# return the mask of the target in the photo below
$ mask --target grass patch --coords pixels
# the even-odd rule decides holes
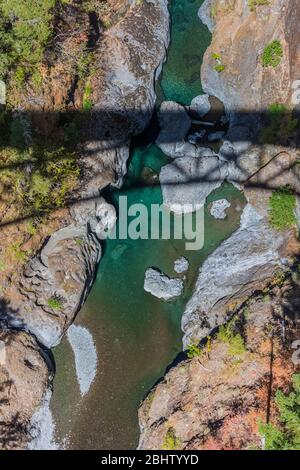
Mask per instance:
[[[283,49],[281,44],[279,40],[274,40],[267,46],[265,48],[262,54],[261,59],[261,60],[263,67],[270,67],[268,66],[275,68],[279,65],[283,56]]]
[[[92,99],[91,101],[92,88],[90,83],[87,83],[85,86],[83,97],[83,110],[86,112],[91,111],[91,110],[93,106]]]
[[[53,10],[56,3],[56,0],[6,0],[1,2],[0,7],[0,79],[5,78],[9,70],[16,69],[17,73],[16,79],[18,84],[33,73],[34,69],[41,61],[43,57],[45,47],[51,37],[52,31]]]
[[[295,225],[296,221],[296,217],[294,212],[296,207],[296,197],[293,190],[290,187],[286,186],[275,189],[272,194],[269,201],[269,206],[270,210],[269,213],[269,217],[270,223],[272,227],[278,230],[283,230],[291,227]]]

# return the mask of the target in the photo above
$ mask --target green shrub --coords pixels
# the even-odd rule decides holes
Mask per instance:
[[[30,73],[34,68],[42,59],[45,47],[51,35],[51,24],[53,17],[53,10],[56,0],[2,0],[0,4],[0,78],[4,78],[11,67],[22,66]]]
[[[261,434],[265,439],[265,450],[300,450],[300,374],[295,374],[293,377],[293,390],[290,394],[286,395],[280,391],[276,392],[275,401],[279,411],[279,418],[280,428],[270,423],[266,424],[262,423],[259,424],[259,430]]]
[[[279,40],[275,40],[269,44],[264,50],[262,55],[261,60],[263,67],[266,67],[270,66],[274,68],[276,68],[280,63],[283,56],[283,49],[281,44]]]
[[[172,427],[170,427],[167,432],[164,438],[163,444],[162,445],[162,449],[165,450],[178,450],[181,448],[182,444],[180,440],[176,436],[175,429]]]
[[[201,356],[203,351],[202,350],[197,344],[193,343],[191,343],[187,348],[187,355],[189,359],[193,359],[192,358]]]
[[[217,72],[219,73],[225,70],[225,65],[221,64],[219,65],[217,65],[214,67]]]
[[[93,105],[91,100],[92,88],[90,84],[91,83],[87,83],[84,90],[83,99],[83,110],[85,111],[89,111],[92,109]]]
[[[298,124],[298,119],[293,117],[292,113],[287,108],[285,105],[276,103],[274,103],[269,106],[266,117],[268,125],[262,130],[262,139],[263,143],[272,144],[276,144],[287,145],[291,140],[295,138]]]
[[[219,73],[225,70],[225,66],[222,62],[222,59],[220,54],[218,53],[212,53],[212,57],[216,63],[216,65],[214,67],[215,70]]]
[[[276,230],[281,230],[292,227],[296,222],[296,217],[294,212],[296,207],[296,198],[293,190],[290,187],[286,186],[275,189],[272,194],[269,201],[269,209],[270,207],[269,215],[270,223]]]
[[[229,323],[220,327],[218,334],[218,339],[228,345],[228,351],[229,355],[234,356],[242,356],[246,351],[245,345],[242,336],[238,333],[234,333],[233,324]]]
[[[50,298],[49,298],[47,302],[48,306],[54,310],[61,309],[63,306],[63,301],[60,297],[54,296]]]

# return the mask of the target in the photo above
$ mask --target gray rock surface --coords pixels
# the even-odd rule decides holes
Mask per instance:
[[[209,142],[214,142],[222,140],[225,135],[225,132],[223,131],[216,131],[218,132],[214,132],[207,135],[209,136],[207,137]]]
[[[185,273],[189,268],[189,264],[188,260],[184,257],[181,257],[175,261],[174,266],[174,271],[179,274]]]
[[[248,204],[242,215],[240,228],[229,239],[222,243],[204,263],[200,269],[194,292],[186,307],[182,320],[182,329],[184,333],[183,345],[185,349],[191,342],[200,340],[206,336],[216,327],[226,322],[230,314],[225,307],[229,300],[240,304],[254,286],[267,279],[271,279],[278,268],[282,266],[279,250],[284,244],[285,234],[274,232],[269,226],[266,220],[261,217],[252,206]]]
[[[188,149],[190,144],[184,142],[186,136],[191,126],[191,121],[184,107],[177,103],[172,101],[164,101],[161,105],[158,115],[158,118],[161,129],[155,144],[157,144],[165,154],[173,158],[179,156],[183,156]]]
[[[181,279],[171,278],[167,276],[163,273],[156,269],[150,268],[145,272],[144,287],[145,291],[150,293],[154,296],[158,298],[163,300],[168,301],[180,296],[182,292],[183,288],[183,282]]]
[[[206,115],[210,112],[211,108],[211,105],[209,99],[209,95],[200,95],[196,97],[191,101],[191,103],[190,108],[198,114],[200,118],[204,117]]]
[[[227,215],[226,213],[226,209],[230,207],[231,205],[229,201],[225,199],[221,199],[213,202],[210,209],[210,214],[216,219],[225,219]]]
[[[198,15],[200,19],[208,28],[211,32],[213,31],[215,26],[215,22],[212,15],[212,9],[215,2],[215,0],[207,0],[205,1],[204,1],[200,8],[198,12]]]
[[[227,173],[227,164],[219,161],[218,157],[212,156],[207,157],[195,158],[189,157],[177,158],[175,161],[167,165],[162,168],[159,176],[162,189],[163,201],[168,208],[176,213],[188,212],[192,212],[201,208],[205,203],[207,197],[210,193],[221,185],[226,177]]]

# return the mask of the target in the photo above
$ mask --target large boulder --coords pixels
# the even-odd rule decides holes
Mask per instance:
[[[204,156],[200,158],[186,157],[178,158],[173,162],[162,167],[159,177],[162,189],[163,199],[164,204],[172,211],[178,213],[186,212],[191,212],[198,210],[204,206],[206,199],[211,192],[220,187],[227,175],[227,163],[220,161],[217,157],[211,156]]]
[[[191,126],[191,121],[184,107],[177,103],[172,101],[167,101],[162,103],[158,114],[158,118],[161,129],[156,141],[156,143],[164,153],[172,158],[184,156],[186,152],[193,151],[193,146],[185,142],[185,138]]]
[[[182,292],[183,288],[183,281],[180,279],[170,278],[160,271],[156,269],[150,268],[145,272],[144,287],[145,291],[150,293],[154,296],[158,298],[163,300],[168,301],[180,296]]]

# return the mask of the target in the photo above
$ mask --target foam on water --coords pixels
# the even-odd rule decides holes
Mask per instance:
[[[75,365],[77,378],[80,388],[80,392],[82,397],[87,394],[95,378],[97,369],[97,353],[93,338],[90,332],[84,327],[77,325],[71,325],[67,333],[67,337],[73,351],[75,359]]]

